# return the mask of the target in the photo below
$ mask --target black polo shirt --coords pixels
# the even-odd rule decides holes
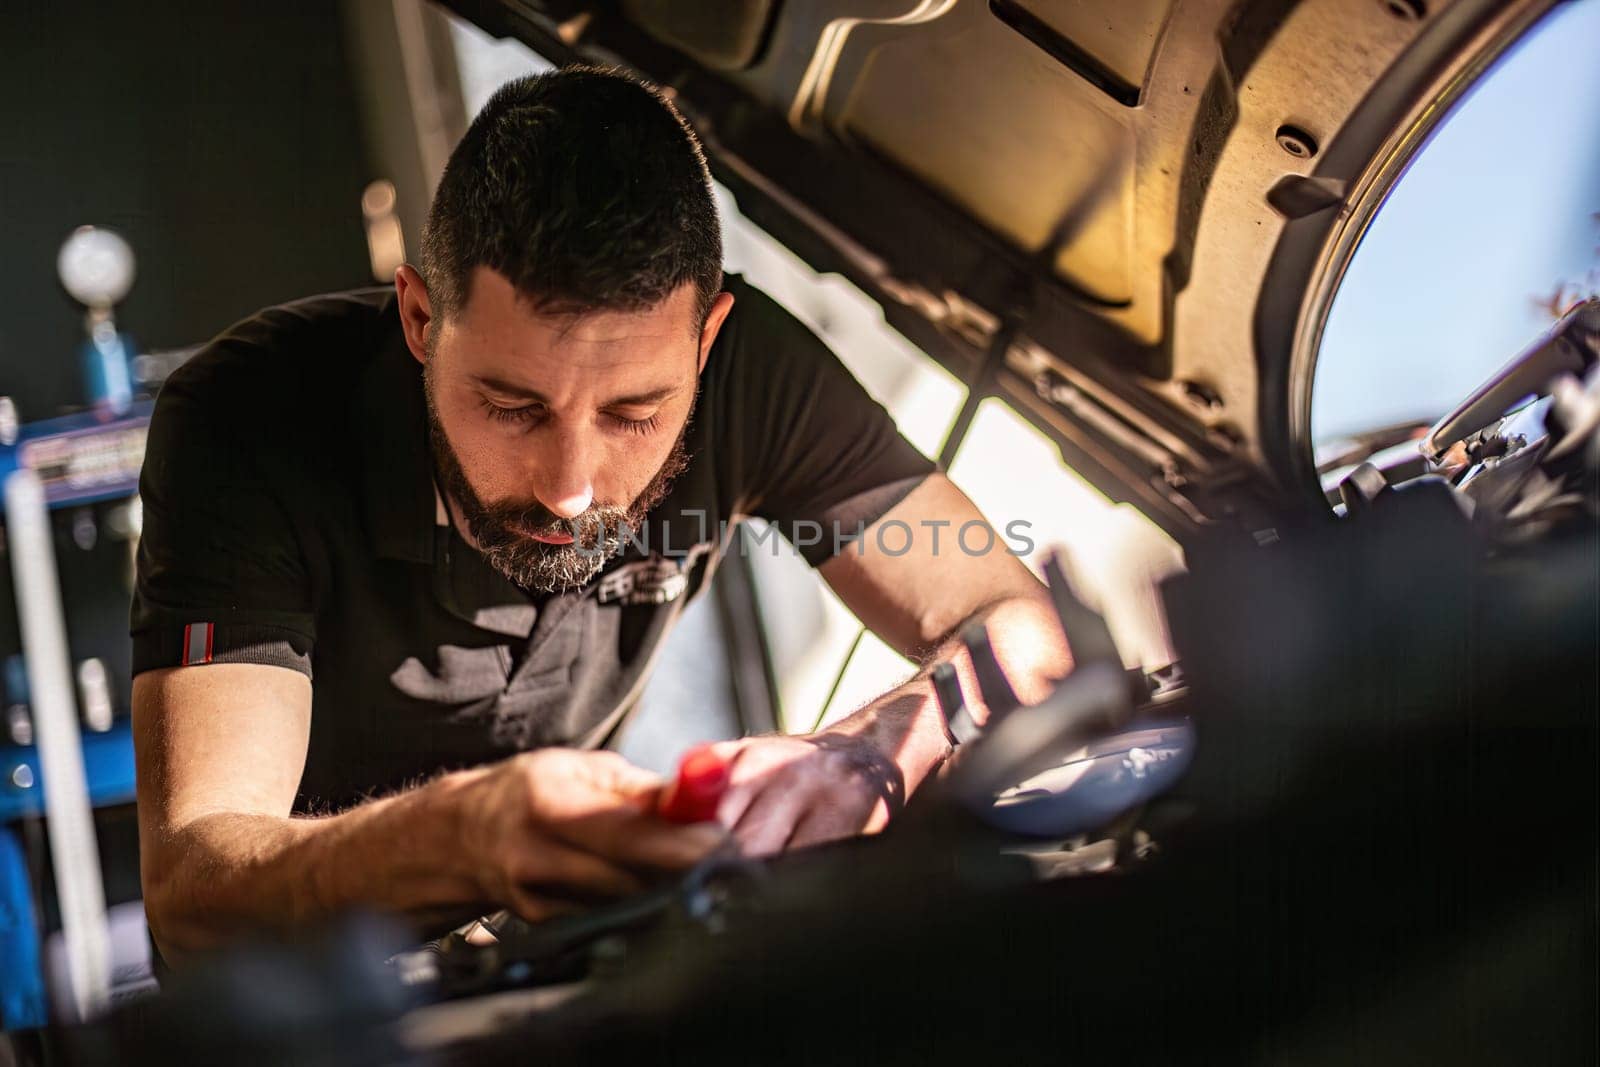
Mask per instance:
[[[814,566],[841,549],[839,538],[877,519],[933,469],[819,340],[769,298],[731,274],[724,285],[737,299],[707,360],[686,441],[690,464],[626,550],[581,590],[532,596],[501,577],[447,524],[434,489],[420,368],[405,346],[392,289],[315,297],[260,312],[216,338],[166,382],[155,407],[141,482],[144,516],[132,613],[133,671],[234,661],[275,665],[305,672],[313,685],[312,737],[296,810],[338,807],[444,769],[473,765],[537,746],[602,746],[632,709],[662,639],[688,602],[705,587],[739,517],[761,516],[791,537]]]

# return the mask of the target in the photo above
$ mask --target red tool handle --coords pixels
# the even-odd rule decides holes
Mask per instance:
[[[673,822],[690,823],[714,820],[719,802],[729,782],[729,762],[717,755],[711,744],[702,744],[691,749],[682,757],[676,777],[663,793],[658,806],[658,815]]]

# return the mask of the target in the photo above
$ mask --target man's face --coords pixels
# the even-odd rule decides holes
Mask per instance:
[[[641,312],[600,311],[580,316],[543,315],[533,309],[500,274],[477,267],[462,307],[448,319],[431,318],[426,333],[425,383],[434,455],[444,488],[475,546],[508,580],[531,591],[548,592],[583,585],[623,546],[623,525],[637,529],[688,460],[682,445],[708,340],[698,325],[694,285],[685,285],[655,307]],[[721,307],[708,325],[713,336],[726,309]]]

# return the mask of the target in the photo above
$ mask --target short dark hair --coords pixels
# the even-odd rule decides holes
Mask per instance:
[[[501,274],[540,311],[579,315],[596,310],[639,310],[654,306],[688,281],[696,284],[700,325],[722,285],[720,227],[705,160],[697,138],[676,108],[658,89],[617,70],[573,67],[513,80],[495,92],[451,154],[433,200],[422,236],[420,266],[436,314],[450,316],[465,302],[472,269],[485,265]]]

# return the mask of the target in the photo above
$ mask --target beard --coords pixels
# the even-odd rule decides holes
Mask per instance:
[[[642,530],[647,514],[667,496],[673,480],[688,466],[689,457],[685,443],[689,423],[687,419],[666,460],[635,500],[627,506],[597,502],[574,518],[562,518],[537,502],[487,504],[474,491],[438,417],[430,374],[424,373],[430,437],[435,464],[446,494],[460,506],[465,526],[486,561],[510,582],[531,593],[551,593],[579,588],[594,578],[623,548],[632,532]],[[571,543],[557,544],[538,540],[535,534],[572,537]]]

